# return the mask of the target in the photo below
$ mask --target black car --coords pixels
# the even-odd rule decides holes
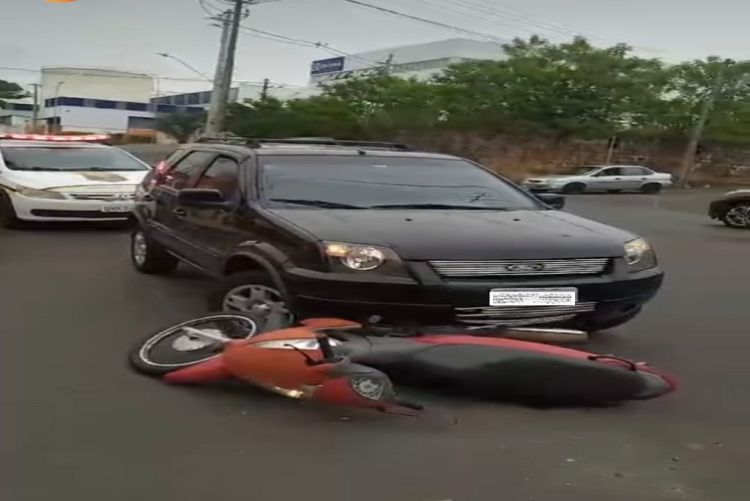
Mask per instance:
[[[726,225],[733,228],[741,228],[750,229],[750,189],[741,189],[728,192],[719,198],[710,203],[708,212],[710,218],[720,220]]]
[[[138,223],[132,237],[132,262],[143,273],[168,273],[182,261],[222,280],[209,300],[211,309],[291,312],[293,317],[332,316],[370,322],[473,326],[539,325],[601,330],[632,320],[659,289],[663,279],[653,250],[644,240],[628,232],[559,211],[565,199],[558,195],[535,195],[474,162],[454,156],[415,151],[397,144],[315,140],[207,140],[179,147],[147,177],[137,191],[134,213]]]

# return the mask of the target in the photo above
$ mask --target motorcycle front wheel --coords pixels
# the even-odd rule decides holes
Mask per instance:
[[[236,314],[232,313],[215,313],[191,319],[159,330],[150,334],[132,348],[129,354],[129,362],[132,368],[141,373],[154,376],[158,376],[201,363],[219,356],[223,350],[225,341],[248,339],[265,331],[263,320],[247,313]],[[202,337],[197,331],[204,332],[211,337]]]

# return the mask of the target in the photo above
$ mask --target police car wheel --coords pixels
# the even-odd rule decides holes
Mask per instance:
[[[0,226],[7,228],[16,228],[19,226],[20,220],[18,219],[10,199],[6,193],[0,190]]]

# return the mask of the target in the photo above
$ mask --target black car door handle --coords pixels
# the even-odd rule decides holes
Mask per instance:
[[[184,217],[187,216],[187,211],[184,209],[176,208],[178,209],[174,209],[173,212],[174,214],[180,217]]]

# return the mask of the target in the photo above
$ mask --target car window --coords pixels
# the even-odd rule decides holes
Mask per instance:
[[[163,185],[171,187],[175,189],[183,189],[192,176],[201,170],[214,155],[212,152],[194,151],[189,154],[181,160],[172,168],[167,172],[164,178]]]
[[[208,167],[196,184],[196,188],[209,189],[216,189],[222,192],[226,199],[233,199],[238,192],[239,184],[239,165],[237,161],[228,157],[220,156]]]
[[[118,148],[110,147],[103,148],[64,146],[36,146],[32,147],[16,146],[4,146],[2,150],[2,156],[8,169],[22,171],[148,171],[150,167]]]
[[[608,168],[603,170],[595,175],[596,177],[613,176],[621,175],[621,169],[617,167],[612,167],[614,168]]]
[[[622,170],[623,175],[628,176],[642,176],[650,174],[647,170],[641,167],[623,167]]]
[[[448,206],[459,206],[463,208],[522,209],[538,209],[542,207],[534,198],[522,190],[465,160],[436,158],[373,156],[346,157],[289,155],[262,157],[260,163],[261,196],[264,200],[289,201],[310,205],[315,204],[331,208],[351,206],[362,207],[419,205],[427,209],[439,209]]]

